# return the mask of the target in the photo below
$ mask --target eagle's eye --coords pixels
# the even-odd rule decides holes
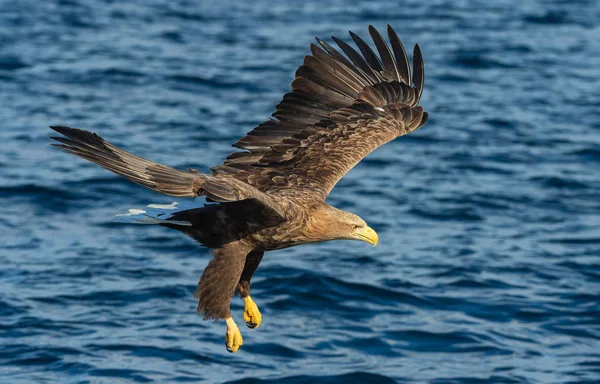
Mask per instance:
[[[352,224],[352,230],[356,230],[358,227],[358,226],[354,224],[353,226]]]

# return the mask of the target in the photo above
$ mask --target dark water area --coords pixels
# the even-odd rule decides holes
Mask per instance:
[[[54,1],[0,0],[0,204],[0,372],[3,383],[135,383],[153,382],[244,383],[600,383],[600,8],[597,1],[350,1],[230,2],[70,0]],[[193,167],[205,172],[231,152],[230,144],[269,116],[288,87],[314,36],[339,36],[349,42],[348,29],[366,38],[368,23],[382,29],[390,23],[408,47],[418,42],[424,54],[426,78],[422,104],[431,116],[425,128],[380,148],[345,177],[329,197],[330,204],[357,213],[379,232],[380,246],[339,241],[267,253],[253,281],[253,295],[264,316],[258,330],[242,329],[245,344],[236,355],[224,351],[224,323],[201,321],[192,293],[211,255],[179,233],[165,228],[112,223],[111,216],[152,203],[168,204],[174,200],[129,183],[96,166],[49,147],[50,125],[64,124],[96,131],[112,142],[146,158],[180,168]],[[242,300],[233,300],[234,317],[241,326]]]

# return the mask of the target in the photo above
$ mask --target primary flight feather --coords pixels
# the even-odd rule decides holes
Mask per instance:
[[[349,32],[360,53],[343,41],[333,37],[341,52],[318,38],[319,46],[310,44],[311,55],[306,56],[292,83],[292,91],[285,95],[270,119],[259,125],[233,145],[240,150],[229,155],[223,164],[213,167],[211,174],[202,174],[195,170],[182,171],[138,157],[107,142],[95,133],[62,126],[50,127],[64,136],[52,138],[60,143],[53,145],[97,164],[131,181],[163,194],[182,197],[205,196],[209,204],[180,210],[175,206],[152,206],[147,210],[133,210],[119,217],[121,221],[158,224],[180,230],[211,249],[213,257],[200,279],[195,295],[199,299],[198,310],[205,318],[225,319],[227,326],[225,341],[228,350],[235,353],[242,344],[241,332],[231,317],[230,304],[233,293],[239,293],[245,301],[244,320],[252,329],[260,325],[261,315],[250,295],[250,281],[265,252],[307,243],[340,239],[359,240],[377,245],[378,235],[359,216],[330,206],[325,201],[332,188],[353,167],[377,147],[423,126],[428,116],[419,103],[424,84],[423,59],[418,45],[414,47],[412,74],[404,47],[393,29],[387,25],[390,46],[373,26],[368,26],[377,54],[363,39]]]

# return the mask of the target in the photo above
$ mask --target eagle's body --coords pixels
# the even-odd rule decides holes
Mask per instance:
[[[322,228],[316,228],[317,223],[321,223],[322,213],[337,210],[321,201],[316,201],[309,204],[302,202],[298,203],[292,198],[273,198],[272,204],[277,207],[281,214],[264,210],[262,206],[246,202],[233,202],[229,204],[211,204],[197,209],[185,210],[171,214],[172,220],[189,222],[192,226],[171,225],[167,223],[162,224],[182,231],[209,248],[218,248],[232,242],[237,241],[247,245],[254,250],[265,252],[283,249],[296,245],[331,240],[322,237],[323,232]],[[298,205],[303,203],[303,210],[295,209]]]
[[[324,200],[341,177],[376,148],[425,124],[428,115],[418,103],[423,89],[423,63],[419,48],[415,45],[412,77],[406,54],[395,32],[388,26],[391,50],[373,26],[369,28],[379,56],[359,37],[350,33],[361,53],[334,37],[346,57],[325,42],[318,40],[322,48],[311,44],[311,55],[306,57],[292,84],[292,92],[285,95],[272,117],[234,144],[240,151],[232,153],[223,164],[212,168],[212,174],[203,174],[195,170],[181,171],[138,157],[107,142],[97,135],[83,130],[59,126],[51,127],[66,137],[55,137],[62,149],[100,165],[134,182],[163,194],[182,197],[205,196],[209,204],[202,207],[162,213],[149,221],[182,231],[212,250],[213,258],[202,275],[195,295],[199,300],[198,310],[208,318],[225,319],[227,323],[226,345],[230,351],[236,351],[242,343],[241,335],[231,316],[229,307],[232,295],[237,291],[246,301],[244,317],[248,326],[255,327],[261,322],[260,312],[250,297],[250,280],[265,252],[302,244],[340,239],[362,240],[376,245],[378,236],[360,217],[328,205]],[[146,211],[135,211],[135,215],[150,216]]]

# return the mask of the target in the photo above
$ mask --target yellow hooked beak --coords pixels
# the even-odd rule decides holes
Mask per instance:
[[[356,228],[354,231],[355,236],[356,234],[357,239],[367,242],[375,246],[378,244],[378,236],[376,232],[371,228],[367,226],[360,228]]]

